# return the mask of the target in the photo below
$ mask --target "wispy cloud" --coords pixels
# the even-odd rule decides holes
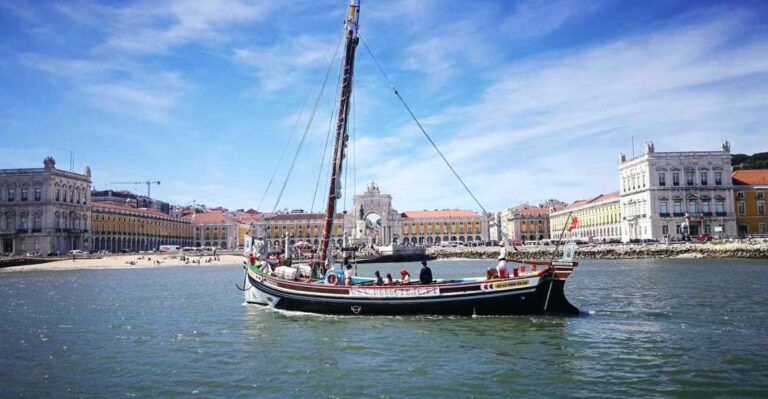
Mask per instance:
[[[150,1],[112,10],[114,17],[111,21],[111,32],[104,44],[105,49],[124,51],[134,53],[158,53],[166,51],[172,47],[200,41],[208,41],[227,40],[225,33],[229,26],[260,19],[266,16],[270,8],[269,3],[263,2],[252,4],[238,0],[196,1],[191,2],[176,0],[160,2]]]
[[[309,72],[326,68],[332,51],[331,45],[336,45],[336,41],[328,37],[302,35],[297,37],[286,39],[269,46],[239,48],[234,50],[233,57],[234,61],[249,68],[259,80],[261,87],[270,91],[282,89],[298,80],[303,81]]]
[[[517,1],[517,7],[513,14],[506,18],[501,25],[502,31],[507,33],[511,39],[527,39],[544,36],[554,32],[569,22],[583,18],[601,7],[601,1],[584,2],[572,0],[559,0],[553,1],[539,0]]]

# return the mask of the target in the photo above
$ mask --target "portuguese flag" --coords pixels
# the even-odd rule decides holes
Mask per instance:
[[[568,228],[568,232],[572,232],[576,227],[578,223],[578,218],[575,216],[574,215],[571,219],[571,223],[569,227]]]

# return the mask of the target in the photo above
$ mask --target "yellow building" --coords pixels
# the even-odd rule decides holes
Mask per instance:
[[[738,170],[733,172],[732,176],[736,208],[736,217],[738,228],[739,236],[743,237],[752,236],[768,236],[768,215],[766,215],[766,194],[768,191],[768,169],[763,169],[759,170]]]
[[[619,192],[598,195],[590,199],[576,201],[566,208],[550,213],[550,237],[554,240],[558,240],[569,215],[578,219],[578,223],[573,231],[567,231],[568,224],[563,236],[563,240],[578,239],[593,242],[621,241]]]
[[[449,241],[469,244],[480,244],[488,240],[488,220],[482,215],[469,210],[449,209],[444,210],[422,211],[406,211],[401,214],[399,242],[405,245],[423,245],[427,246],[438,245],[442,242]]]
[[[270,216],[266,216],[259,221],[254,223],[254,229],[256,237],[262,237],[266,239],[271,247],[282,247],[285,236],[288,233],[291,237],[291,242],[305,241],[316,247],[319,246],[322,235],[322,231],[325,221],[325,213],[310,213],[298,212],[294,213],[277,214]],[[345,228],[343,214],[337,214],[333,226],[331,238],[335,245],[340,247],[343,243],[343,236]],[[346,226],[346,230],[350,230],[352,226]]]
[[[193,228],[191,222],[181,219],[172,217],[154,209],[136,208],[120,205],[92,201],[91,206],[91,224],[94,246],[94,250],[105,250],[113,252],[126,251],[157,250],[160,245],[192,246]]]

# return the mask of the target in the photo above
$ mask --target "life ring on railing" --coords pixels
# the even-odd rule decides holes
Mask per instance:
[[[325,279],[325,283],[329,285],[337,285],[339,278],[335,273],[329,273],[326,277]]]

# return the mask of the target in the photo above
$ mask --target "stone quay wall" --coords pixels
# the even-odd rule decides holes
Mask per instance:
[[[758,241],[757,240],[736,242],[684,243],[666,244],[611,244],[589,245],[580,246],[576,254],[577,259],[632,259],[655,258],[747,258],[768,259],[768,240]],[[450,248],[432,247],[427,249],[427,255],[431,255],[441,259],[459,258],[476,259],[497,259],[499,252],[499,247],[456,247]],[[552,259],[554,246],[530,246],[518,246],[518,252],[509,251],[509,258],[522,259],[548,260]],[[562,247],[559,247],[556,259],[562,257]]]

